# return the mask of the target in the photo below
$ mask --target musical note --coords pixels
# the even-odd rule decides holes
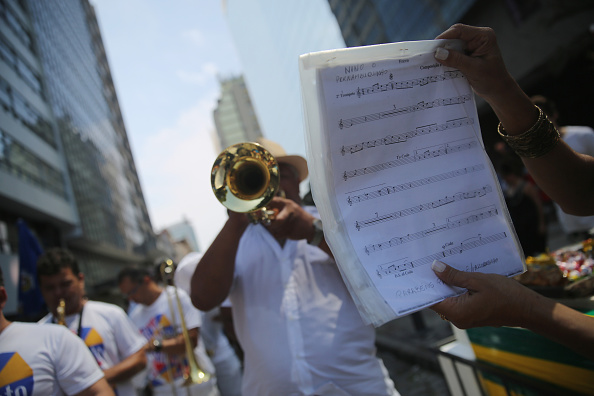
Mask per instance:
[[[385,84],[375,83],[371,86],[360,88],[362,87],[357,87],[357,97],[360,98],[363,96],[367,95],[395,90],[406,89],[410,89],[417,86],[424,86],[428,84],[435,83],[458,78],[465,78],[462,72],[457,70],[453,71],[446,71],[442,74],[438,74],[425,77],[412,79],[403,81],[392,81]],[[391,81],[393,79],[393,74],[389,75]],[[344,98],[348,98],[348,96],[344,96]]]
[[[498,215],[498,210],[494,208],[473,214],[468,215],[455,221],[448,219],[446,223],[403,236],[396,236],[387,241],[374,244],[369,244],[365,246],[365,250],[368,255],[372,253],[397,246],[429,236],[441,232],[468,225]],[[413,213],[417,213],[423,209],[420,206],[409,209]]]
[[[460,201],[483,196],[488,193],[492,192],[491,186],[487,185],[484,187],[467,192],[459,192],[453,195],[445,197],[408,208],[400,210],[383,215],[376,214],[376,216],[372,218],[364,220],[357,220],[354,225],[359,232],[361,228],[372,226],[400,218],[418,213],[424,210],[431,210]],[[390,194],[390,189],[386,188],[382,188],[381,190],[377,190],[382,194]]]
[[[484,165],[480,164],[472,166],[458,169],[453,171],[447,172],[429,177],[420,179],[410,182],[404,183],[394,186],[389,186],[369,193],[358,195],[349,195],[346,202],[351,206],[355,203],[357,203],[387,195],[434,183],[475,172],[484,170]]]
[[[354,125],[378,120],[424,110],[436,107],[453,105],[456,104],[462,104],[472,99],[471,93],[459,96],[447,98],[441,98],[430,101],[421,101],[416,104],[395,109],[352,118],[345,120],[340,120],[339,125],[340,129],[352,127]]]
[[[368,174],[404,165],[458,152],[472,149],[478,147],[477,141],[468,139],[464,142],[456,144],[446,143],[433,150],[422,149],[416,150],[414,154],[410,155],[409,153],[403,154],[399,154],[394,160],[359,169],[344,172],[343,177],[345,181],[351,178]]]
[[[388,275],[400,272],[409,269],[417,268],[431,263],[435,260],[442,260],[447,257],[454,256],[473,249],[482,246],[499,241],[507,237],[506,232],[500,232],[484,238],[480,237],[470,242],[462,243],[458,246],[443,250],[418,259],[397,265],[388,263],[382,265],[378,265],[376,272],[379,278]]]
[[[463,118],[449,120],[442,124],[434,124],[418,127],[414,130],[398,134],[385,136],[385,137],[373,140],[363,142],[347,146],[342,146],[341,154],[343,155],[356,153],[366,149],[378,147],[380,146],[406,142],[412,138],[456,128],[474,124],[474,119],[472,118],[465,117]]]

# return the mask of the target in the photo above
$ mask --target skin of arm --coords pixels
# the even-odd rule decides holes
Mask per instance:
[[[190,295],[193,305],[200,310],[207,311],[214,308],[222,303],[229,293],[232,284],[235,264],[235,259],[240,239],[249,224],[249,218],[244,214],[229,211],[229,218],[198,264],[191,280],[191,291]],[[268,231],[281,243],[287,239],[299,240],[304,239],[311,241],[315,233],[313,223],[315,217],[310,214],[297,203],[290,199],[275,197],[266,206],[268,210],[273,210],[276,214],[271,224],[266,226]],[[318,247],[332,257],[332,254],[324,237]]]
[[[162,347],[161,352],[171,355],[182,355],[186,353],[185,339],[182,332],[175,337],[162,340],[161,343]],[[193,350],[197,346],[199,333],[199,328],[194,328],[192,329],[188,329],[188,333],[190,340],[191,345]],[[148,351],[154,351],[154,347],[150,341],[147,345]]]
[[[113,386],[117,385],[117,383],[127,380],[145,368],[147,361],[145,352],[145,348],[141,348],[140,350],[129,356],[116,365],[105,370],[104,371],[105,377],[109,384]]]
[[[103,378],[98,381],[86,389],[74,395],[75,396],[115,396],[114,392],[105,378]]]
[[[455,24],[436,39],[459,39],[465,42],[465,53],[440,49],[436,53],[436,58],[440,63],[457,69],[463,72],[476,93],[487,101],[501,122],[507,134],[518,135],[530,129],[537,121],[538,111],[507,70],[497,43],[495,33],[491,28]],[[541,189],[563,208],[566,213],[577,215],[594,215],[594,207],[591,203],[591,197],[594,192],[594,158],[574,152],[565,142],[560,141],[550,152],[543,156],[535,159],[522,158],[525,165]]]
[[[432,267],[437,275],[445,284],[466,288],[467,292],[460,296],[448,298],[432,306],[431,309],[444,316],[457,327],[463,329],[485,326],[513,326],[525,328],[566,346],[576,352],[594,360],[594,317],[583,314],[533,291],[511,278],[495,274],[472,273],[459,271],[441,262],[434,262]]]
[[[307,211],[301,206],[292,200],[276,197],[267,205],[277,212],[275,219],[267,228],[270,233],[278,240],[286,239],[299,240],[304,239],[310,242],[313,238],[315,234],[313,223],[316,218]],[[331,257],[333,257],[324,237],[321,241],[318,247]]]
[[[229,293],[232,284],[235,265],[235,258],[241,236],[249,224],[249,220],[245,214],[228,211],[229,217],[227,221],[215,239],[206,251],[197,266],[191,280],[191,291],[190,295],[193,305],[197,308],[203,311],[209,311],[222,303]]]

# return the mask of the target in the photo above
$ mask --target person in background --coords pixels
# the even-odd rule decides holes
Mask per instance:
[[[131,380],[133,376],[144,369],[146,365],[146,358],[144,348],[146,343],[124,311],[118,306],[102,302],[88,300],[85,296],[84,274],[80,272],[78,262],[71,252],[62,248],[51,248],[38,258],[37,271],[41,291],[50,312],[38,323],[58,323],[57,309],[61,299],[65,301],[64,325],[82,339],[93,354],[100,368],[104,371],[106,380],[113,387],[119,396],[135,396],[135,390]]]
[[[214,365],[217,378],[217,383],[221,396],[241,396],[241,388],[242,370],[241,363],[223,331],[223,324],[221,321],[221,309],[231,309],[226,303],[222,303],[224,307],[217,307],[207,312],[203,312],[203,321],[200,333],[205,345],[206,350]],[[190,285],[192,276],[198,263],[203,255],[197,252],[190,252],[180,260],[175,272],[175,282],[178,287],[191,295]]]
[[[557,129],[564,142],[576,152],[590,156],[594,156],[594,130],[586,126],[559,126],[560,115],[556,105],[552,100],[540,95],[531,96],[532,103],[540,107]],[[579,242],[592,237],[592,233],[594,229],[594,215],[590,216],[575,216],[564,212],[559,205],[555,204],[557,218],[562,228],[569,238],[570,242]]]
[[[218,306],[229,296],[237,336],[244,353],[244,371],[242,389],[244,395],[272,396],[285,395],[398,395],[381,361],[375,355],[375,333],[373,327],[364,324],[326,244],[315,207],[302,207],[299,192],[300,182],[307,178],[307,161],[300,156],[288,155],[280,145],[262,138],[260,143],[274,156],[279,165],[280,185],[285,197],[276,196],[265,206],[277,215],[269,225],[251,224],[246,214],[229,211],[229,218],[198,264],[191,280],[191,300],[197,308],[206,311]]]
[[[182,330],[181,313],[184,318],[193,351],[198,345],[201,315],[197,309],[193,307],[189,297],[183,290],[177,290],[183,312],[178,311],[176,296],[176,289],[172,286],[161,287],[155,280],[149,271],[145,269],[128,267],[123,269],[118,276],[118,285],[123,295],[138,304],[130,313],[131,320],[137,327],[147,343],[148,359],[148,380],[149,386],[155,396],[182,395],[189,394],[193,396],[219,396],[214,368],[205,353],[197,356],[199,364],[203,371],[209,372],[213,376],[206,382],[184,386],[184,375],[190,366],[186,354],[186,345]]]
[[[547,227],[544,214],[543,204],[536,186],[524,178],[524,166],[520,159],[514,154],[510,154],[499,162],[499,174],[504,182],[502,188],[506,204],[516,232],[524,253],[527,256],[535,256],[546,251],[546,235]]]
[[[465,52],[450,51],[441,47],[436,50],[435,58],[441,63],[462,71],[477,94],[486,100],[500,120],[499,133],[522,160],[536,182],[565,212],[577,215],[594,215],[592,200],[594,192],[594,157],[578,153],[562,140],[554,126],[522,90],[506,69],[493,29],[456,24],[436,38],[441,39],[459,39],[465,42]],[[432,267],[437,276],[447,284],[468,289],[464,295],[448,298],[432,306],[433,310],[460,328],[467,328],[483,326],[518,326],[526,328],[560,343],[594,360],[594,318],[583,314],[531,290],[512,279],[495,274],[469,273],[459,271],[442,262],[435,261]]]
[[[7,294],[4,284],[2,270],[0,271],[0,395],[55,396],[64,394],[82,396],[114,396],[113,391],[106,380],[103,372],[98,366],[91,353],[82,341],[63,326],[49,324],[45,325],[30,323],[12,322],[7,320],[3,313],[7,300]]]

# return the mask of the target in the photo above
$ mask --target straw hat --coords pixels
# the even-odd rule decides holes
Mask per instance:
[[[297,170],[299,177],[300,182],[307,178],[308,174],[307,161],[303,157],[296,155],[287,155],[284,149],[277,143],[267,139],[261,137],[256,139],[256,142],[261,145],[269,151],[275,158],[279,163],[285,163],[293,166]]]

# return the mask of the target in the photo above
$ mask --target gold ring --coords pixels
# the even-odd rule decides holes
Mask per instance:
[[[442,320],[450,322],[449,321],[445,316],[446,315],[440,314],[439,315]]]

